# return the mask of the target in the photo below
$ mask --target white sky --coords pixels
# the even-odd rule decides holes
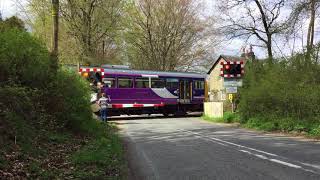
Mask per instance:
[[[221,54],[232,55],[239,55],[241,54],[240,49],[244,46],[248,45],[249,44],[245,44],[243,40],[239,39],[235,39],[233,40],[228,42],[224,42],[220,45],[221,46],[216,48],[216,52],[212,56],[217,56]],[[26,0],[0,0],[0,11],[3,17],[4,18],[9,17],[16,14],[19,8],[15,6],[15,2],[18,1],[23,3]],[[278,40],[274,42],[274,44],[273,50],[274,50],[276,56],[280,56],[284,54],[290,54],[290,45],[295,44],[293,43],[286,43],[285,44],[283,40]],[[220,13],[218,12],[214,12],[214,8],[216,0],[203,0],[204,2],[204,15],[208,15],[216,13]],[[254,51],[255,53],[258,58],[262,58],[266,57],[266,50],[261,48],[258,48],[254,47]],[[301,48],[302,40],[297,40],[300,42],[296,42],[296,46],[300,46]],[[305,32],[301,32],[301,34],[305,34]],[[304,31],[306,31],[306,28],[303,28]],[[316,43],[319,38],[316,38]]]
[[[14,6],[16,0],[0,0],[0,11],[3,17],[6,18],[4,17],[9,17],[16,14],[16,9],[15,4]]]

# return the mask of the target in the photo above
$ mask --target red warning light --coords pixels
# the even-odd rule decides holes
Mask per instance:
[[[228,65],[225,65],[225,69],[228,70],[230,69],[230,65],[226,64]]]

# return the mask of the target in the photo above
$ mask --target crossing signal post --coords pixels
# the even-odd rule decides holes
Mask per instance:
[[[225,78],[224,79],[224,85],[226,89],[226,92],[229,96],[229,100],[232,106],[232,112],[235,112],[236,107],[236,103],[235,100],[237,96],[237,88],[238,86],[242,86],[242,82],[240,78],[243,76],[244,72],[244,62],[242,61],[225,61],[220,63],[221,65],[221,77]]]
[[[243,61],[227,61],[225,62],[221,62],[221,76],[225,78],[239,78],[243,76],[244,72],[244,65]]]

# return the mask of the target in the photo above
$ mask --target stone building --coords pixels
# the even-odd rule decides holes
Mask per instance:
[[[209,101],[223,101],[227,99],[224,84],[224,79],[221,75],[221,67],[222,69],[221,62],[222,62],[243,61],[245,65],[248,60],[254,60],[255,56],[252,50],[251,46],[249,51],[245,52],[244,48],[241,56],[236,56],[220,55],[210,69],[208,73],[207,73],[209,77],[208,81],[208,85]],[[240,81],[241,81],[241,78],[236,78]]]

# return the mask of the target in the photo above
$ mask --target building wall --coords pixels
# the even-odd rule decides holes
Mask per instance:
[[[220,63],[225,61],[224,60],[222,57],[214,68],[209,75],[209,93],[210,91],[209,100],[212,101],[220,101],[225,100],[225,94],[223,84],[223,77],[220,76],[221,72],[221,67]]]

